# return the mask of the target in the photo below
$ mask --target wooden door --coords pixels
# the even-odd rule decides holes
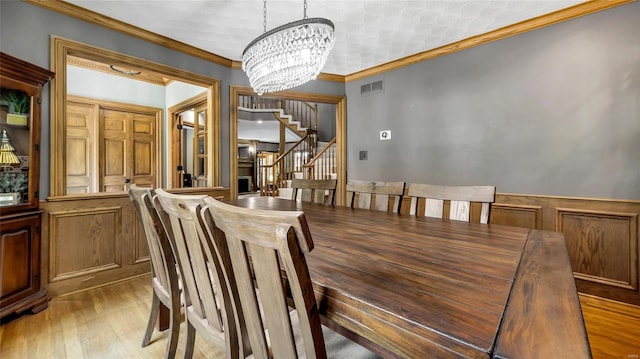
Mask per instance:
[[[187,170],[185,167],[183,149],[183,131],[182,131],[184,120],[183,121],[184,113],[178,113],[173,115],[174,118],[172,130],[172,163],[171,170],[173,174],[172,179],[173,188],[180,188],[184,187],[184,174]]]
[[[95,145],[98,141],[96,129],[97,117],[99,111],[97,105],[70,101],[67,104],[66,129],[66,163],[67,161],[66,182],[67,194],[86,193],[98,192],[98,168],[97,153],[95,149]]]
[[[110,192],[127,191],[131,182],[143,186],[155,186],[155,175],[154,171],[156,163],[155,118],[152,116],[121,111],[102,109],[100,113],[100,163],[101,183],[100,187],[102,192]]]
[[[126,191],[127,187],[125,181],[130,181],[127,177],[127,169],[130,165],[129,161],[130,145],[128,138],[128,124],[132,121],[133,115],[126,112],[102,109],[100,112],[100,149],[101,185],[101,192],[113,192]]]
[[[208,183],[208,138],[207,119],[206,104],[195,109],[194,126],[194,174],[195,178],[193,182],[193,187],[206,187]]]
[[[140,114],[134,114],[131,126],[132,149],[131,168],[129,173],[130,183],[134,183],[140,186],[147,187],[155,187],[155,175],[154,171],[156,162],[156,152],[155,116]],[[126,185],[128,190],[129,184]]]

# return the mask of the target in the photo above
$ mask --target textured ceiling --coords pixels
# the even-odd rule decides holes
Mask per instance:
[[[414,0],[308,0],[307,17],[326,17],[335,23],[336,44],[322,72],[340,75],[348,75],[411,55],[432,49],[584,2],[572,0],[556,0],[552,1],[532,0],[489,1],[479,0],[456,1],[450,0],[430,1]],[[263,32],[263,2],[257,0],[69,0],[67,2],[155,33],[239,62],[243,51],[248,43]],[[303,0],[268,0],[267,5],[267,29],[303,18]]]

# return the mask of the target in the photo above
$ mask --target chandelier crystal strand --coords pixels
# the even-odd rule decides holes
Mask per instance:
[[[334,45],[334,25],[330,20],[323,18],[306,18],[306,1],[304,1],[304,18],[275,28],[254,39],[245,49],[242,58],[242,68],[248,76],[251,86],[258,95],[285,90],[301,85],[316,78],[325,64],[329,54]],[[266,30],[266,0],[264,0],[264,24]]]

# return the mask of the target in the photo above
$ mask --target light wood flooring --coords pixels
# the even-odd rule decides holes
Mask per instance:
[[[87,358],[163,358],[166,341],[166,333],[154,332],[151,344],[144,348],[139,347],[145,329],[151,296],[150,280],[147,275],[135,279],[83,292],[56,298],[49,302],[49,308],[35,315],[23,315],[0,326],[0,359],[60,358],[80,359]],[[609,358],[634,359],[640,358],[640,307],[633,306],[581,294],[580,298],[594,359]],[[224,354],[197,336],[194,358],[222,358]],[[184,350],[185,328],[182,324],[177,358],[181,358]]]
[[[144,348],[140,346],[146,327],[152,295],[149,275],[83,292],[55,298],[49,302],[49,308],[34,315],[26,314],[0,326],[0,359],[38,359],[42,358],[61,359],[84,359],[92,358],[109,359],[164,358],[168,331],[162,332],[154,331],[151,344]],[[224,354],[197,335],[193,358],[223,358]],[[182,322],[176,358],[183,358],[186,334],[186,327]]]

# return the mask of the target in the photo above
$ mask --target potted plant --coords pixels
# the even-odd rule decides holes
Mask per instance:
[[[7,124],[23,126],[27,126],[28,122],[28,118],[30,111],[30,99],[28,95],[22,91],[11,89],[0,89],[0,105],[4,105],[8,107]]]

